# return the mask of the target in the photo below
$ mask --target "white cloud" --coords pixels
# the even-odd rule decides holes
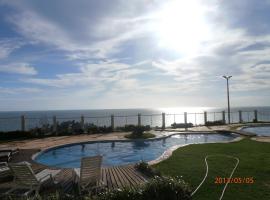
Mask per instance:
[[[13,24],[14,24],[20,34],[32,41],[41,43],[47,45],[51,45],[61,50],[66,51],[66,55],[73,60],[99,58],[105,58],[118,52],[121,44],[132,39],[138,38],[144,35],[146,30],[145,24],[135,18],[128,19],[126,18],[106,18],[103,20],[99,20],[99,24],[97,24],[93,21],[89,20],[80,21],[81,34],[73,34],[78,30],[75,30],[71,27],[66,27],[64,28],[56,22],[42,16],[29,8],[25,7],[20,4],[15,4],[19,12],[8,17],[8,21]],[[81,36],[82,34],[86,35],[82,40]],[[107,28],[110,27],[111,31]]]
[[[91,87],[93,85],[109,85],[114,83],[123,81],[124,80],[128,82],[132,80],[134,76],[148,72],[146,69],[139,69],[132,66],[124,63],[114,62],[109,61],[109,62],[92,63],[88,64],[81,64],[80,71],[81,72],[75,73],[59,74],[54,78],[47,79],[43,78],[29,78],[23,79],[25,82],[43,85],[62,88],[73,86],[87,86]]]
[[[202,94],[210,92],[218,99],[215,93],[225,81],[219,76],[228,74],[233,76],[231,82],[232,92],[261,91],[269,91],[270,77],[269,69],[270,51],[270,34],[249,35],[249,33],[242,25],[238,27],[224,22],[229,20],[227,14],[223,20],[224,12],[219,1],[215,1],[215,6],[208,2],[207,3],[211,8],[207,15],[209,30],[213,33],[202,42],[196,52],[189,56],[163,48],[155,46],[159,42],[154,25],[159,25],[158,18],[154,12],[165,2],[159,1],[137,1],[131,6],[125,1],[114,3],[97,1],[98,7],[87,7],[88,3],[81,10],[76,7],[71,17],[69,10],[73,10],[72,6],[67,2],[65,9],[58,13],[54,9],[50,10],[50,4],[44,3],[45,8],[37,7],[42,4],[33,1],[31,6],[27,3],[18,3],[6,1],[6,4],[15,6],[16,12],[9,16],[7,21],[16,27],[17,32],[25,37],[39,48],[45,49],[49,46],[72,61],[72,65],[78,66],[77,72],[56,73],[51,71],[48,77],[25,77],[21,80],[25,83],[35,85],[50,86],[46,94],[57,94],[70,97],[70,105],[76,99],[97,96],[115,99],[117,104],[121,97],[138,99],[130,102],[143,104],[138,97],[145,97],[151,105],[150,95],[155,96],[151,99],[161,102],[160,98],[165,94],[169,98],[174,99],[179,94],[192,95],[196,92]],[[25,63],[5,66],[0,64],[0,72],[17,73],[28,75],[38,74],[35,68]],[[20,46],[5,40],[2,46],[0,41],[0,58],[5,58]],[[56,68],[59,60],[53,60]],[[239,10],[240,17],[243,10]],[[181,37],[181,29],[178,36]],[[58,0],[57,5],[61,5]]]
[[[0,65],[0,72],[11,73],[17,74],[30,75],[36,75],[37,73],[36,69],[33,67],[26,63],[10,63],[12,64]]]
[[[8,39],[1,39],[0,42],[0,59],[2,59],[6,58],[15,50],[21,47],[24,43],[20,40],[15,38],[16,39],[12,38],[14,39],[10,38],[6,38]]]

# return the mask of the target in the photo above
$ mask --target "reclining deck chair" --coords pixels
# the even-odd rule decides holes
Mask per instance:
[[[12,148],[14,149],[0,149],[0,162],[9,162],[13,155],[17,154],[18,152],[19,154],[19,150],[16,148]]]
[[[92,157],[85,157],[81,159],[81,168],[75,168],[74,171],[75,175],[75,179],[79,179],[78,182],[79,193],[81,194],[82,191],[88,191],[90,194],[93,190],[97,190],[96,191],[100,188],[104,187],[106,185],[102,182],[101,177],[101,170],[102,156],[94,156]]]
[[[12,175],[10,168],[9,168],[7,163],[5,162],[0,162],[0,180],[1,180]]]
[[[10,190],[6,192],[6,195],[9,195],[16,190],[25,190],[27,191],[23,193],[23,196],[27,196],[33,192],[34,192],[35,196],[35,197],[39,195],[40,188],[47,185],[51,184],[55,185],[57,184],[54,179],[54,177],[62,170],[55,170],[45,169],[37,174],[34,173],[32,169],[30,164],[26,162],[22,162],[20,163],[9,163],[8,165],[11,170],[14,177],[14,187],[10,189]]]

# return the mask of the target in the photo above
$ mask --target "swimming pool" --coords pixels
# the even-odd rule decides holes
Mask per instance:
[[[270,126],[258,126],[254,127],[248,127],[241,129],[247,132],[249,132],[257,134],[259,136],[270,136]]]
[[[50,149],[38,155],[34,160],[38,162],[49,166],[65,168],[71,168],[80,167],[80,162],[81,158],[86,156],[103,155],[103,166],[113,166],[129,164],[138,162],[142,160],[147,162],[155,159],[162,155],[166,150],[173,146],[183,144],[208,143],[228,141],[231,141],[237,137],[237,135],[231,134],[190,134],[184,135],[180,134],[176,134],[168,137],[151,140],[122,141],[106,141],[92,142],[68,145],[62,146],[55,148]]]

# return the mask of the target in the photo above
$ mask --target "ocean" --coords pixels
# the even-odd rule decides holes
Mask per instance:
[[[167,108],[145,109],[121,109],[87,110],[62,110],[40,111],[22,111],[0,112],[0,131],[6,131],[21,130],[21,116],[24,115],[25,117],[26,130],[36,127],[40,127],[45,124],[53,124],[53,116],[56,116],[57,121],[60,122],[73,120],[80,121],[83,114],[85,123],[92,123],[99,126],[110,126],[111,122],[111,115],[114,115],[114,119],[115,127],[119,126],[123,126],[126,124],[138,124],[138,113],[141,113],[141,125],[149,125],[152,127],[159,126],[160,128],[162,121],[162,117],[161,115],[164,111],[166,118],[166,126],[170,126],[173,122],[180,123],[184,123],[184,112],[188,112],[187,121],[196,125],[200,125],[204,123],[204,111],[208,112],[207,117],[208,121],[222,120],[222,111],[226,111],[226,122],[227,120],[227,108],[201,107],[178,107],[176,108]],[[242,118],[244,122],[251,122],[254,118],[254,110],[258,110],[258,120],[263,121],[270,121],[270,107],[235,107],[231,109],[231,122],[235,123],[239,121],[239,110],[242,110]]]

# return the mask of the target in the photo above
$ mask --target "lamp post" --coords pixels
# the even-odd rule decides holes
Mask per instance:
[[[233,76],[225,76],[224,74],[223,78],[225,78],[227,82],[227,94],[228,108],[228,124],[230,124],[230,105],[229,90],[229,79]]]

